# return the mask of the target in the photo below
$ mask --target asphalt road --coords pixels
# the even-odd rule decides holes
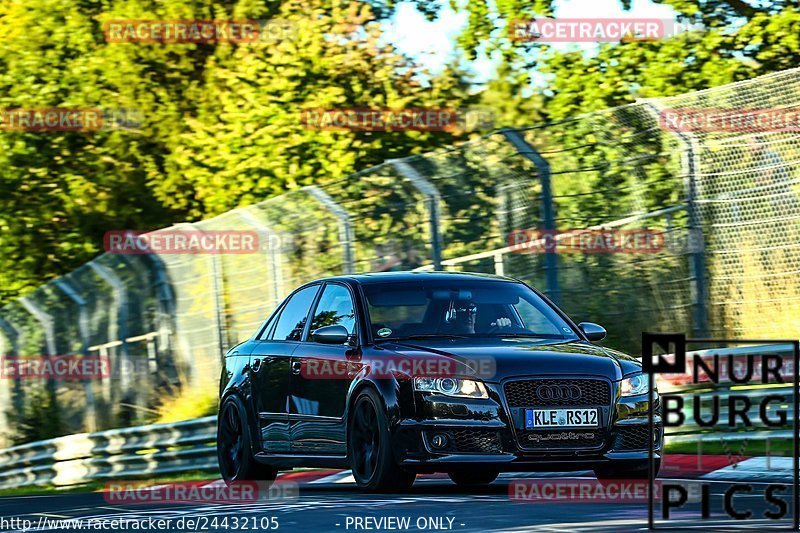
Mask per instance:
[[[502,478],[487,487],[467,490],[458,488],[445,479],[420,479],[407,494],[362,494],[351,484],[300,484],[298,497],[279,501],[240,504],[154,503],[131,505],[109,504],[100,493],[88,493],[0,498],[0,531],[24,531],[28,530],[75,531],[80,527],[128,531],[401,531],[501,531],[505,532],[524,531],[647,531],[647,503],[593,502],[582,501],[546,502],[514,501],[509,495],[509,485],[520,481],[516,478]],[[722,495],[730,482],[710,482],[712,518],[700,519],[698,497],[691,497],[684,507],[673,513],[669,521],[657,520],[656,527],[677,530],[763,530],[791,526],[791,496],[785,495],[789,510],[784,520],[768,520],[761,517],[762,510],[771,508],[763,503],[764,484],[754,484],[753,494],[735,496],[736,508],[752,510],[755,518],[739,521],[727,520],[723,512]],[[81,523],[58,521],[83,518]]]

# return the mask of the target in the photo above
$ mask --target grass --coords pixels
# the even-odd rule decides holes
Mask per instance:
[[[52,485],[45,485],[4,489],[0,489],[0,497],[6,497],[40,495],[81,493],[98,492],[104,489],[107,482],[99,481],[92,481],[84,484],[65,487],[60,487]],[[209,480],[218,478],[217,472],[197,470],[184,473],[159,476],[149,476],[145,475],[125,478],[126,482],[144,481],[148,485]]]
[[[164,399],[154,408],[155,416],[150,422],[156,424],[178,422],[217,414],[219,400],[218,395],[218,387],[212,383],[198,383],[193,386],[172,387],[160,396]],[[185,373],[180,372],[180,383],[187,384],[192,382]]]
[[[185,388],[177,396],[165,399],[157,408],[157,415],[153,423],[170,423],[204,417],[217,414],[218,402],[217,392],[211,393]]]

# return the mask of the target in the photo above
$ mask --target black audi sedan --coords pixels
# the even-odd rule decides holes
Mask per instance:
[[[657,470],[663,437],[659,416],[652,435],[648,423],[648,382],[638,359],[592,343],[605,337],[605,329],[593,323],[575,323],[538,291],[517,280],[480,274],[401,272],[330,277],[303,285],[290,294],[250,339],[228,350],[221,375],[217,449],[221,473],[224,480],[273,480],[279,471],[300,467],[351,468],[357,486],[369,491],[400,490],[410,487],[418,473],[446,472],[459,486],[491,483],[501,471],[572,471],[593,469],[598,478],[642,478],[648,476],[648,452],[652,438]]]

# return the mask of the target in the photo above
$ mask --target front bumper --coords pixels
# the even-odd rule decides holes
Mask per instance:
[[[489,399],[464,399],[429,393],[415,393],[415,401],[418,417],[399,420],[394,429],[393,445],[397,461],[405,467],[420,472],[448,471],[480,464],[502,471],[570,471],[585,470],[613,462],[640,463],[649,459],[648,394],[620,398],[617,383],[610,383],[612,402],[601,407],[603,422],[589,441],[554,441],[555,445],[544,445],[523,440],[519,408],[508,407],[501,384],[486,384],[489,391]],[[656,394],[654,409],[655,434],[653,438],[654,459],[660,459],[663,435],[660,413],[660,402]],[[441,439],[434,445],[436,436],[443,436],[447,445],[441,446]],[[578,432],[582,436],[581,430],[566,430],[562,432]]]

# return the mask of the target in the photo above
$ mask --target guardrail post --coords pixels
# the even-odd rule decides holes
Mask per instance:
[[[689,259],[690,296],[692,303],[692,336],[696,338],[703,338],[708,336],[708,295],[706,275],[706,262],[704,236],[702,222],[702,217],[697,205],[697,183],[696,178],[700,166],[697,153],[699,146],[696,136],[692,133],[677,131],[672,131],[683,148],[681,164],[685,175],[684,184],[685,193],[687,197],[686,207],[689,224],[689,232],[687,240]],[[647,101],[642,104],[655,115],[656,122],[659,122],[661,110],[651,101]]]
[[[550,165],[532,145],[528,143],[518,131],[504,128],[501,132],[517,151],[521,155],[528,159],[535,165],[541,185],[542,217],[542,228],[547,231],[552,231],[556,230],[553,198],[552,193]],[[560,304],[560,292],[558,276],[558,262],[556,252],[552,247],[548,247],[545,252],[545,263],[546,285],[548,297],[556,304]]]
[[[425,178],[404,159],[396,159],[387,161],[420,192],[427,197],[429,209],[430,228],[432,261],[434,270],[442,270],[442,241],[440,224],[441,216],[441,197],[438,190],[430,181]]]
[[[302,188],[338,219],[340,224],[340,239],[343,249],[344,274],[351,274],[355,272],[354,235],[350,215],[345,209],[335,202],[331,196],[319,187],[314,185],[310,185]]]
[[[86,300],[74,289],[66,279],[62,278],[54,279],[54,285],[58,288],[72,300],[78,308],[78,327],[81,340],[81,353],[83,357],[89,356],[89,320]],[[83,382],[87,409],[84,419],[86,423],[86,430],[91,431],[96,431],[96,412],[94,394],[93,388],[91,382],[88,378],[84,377]]]

